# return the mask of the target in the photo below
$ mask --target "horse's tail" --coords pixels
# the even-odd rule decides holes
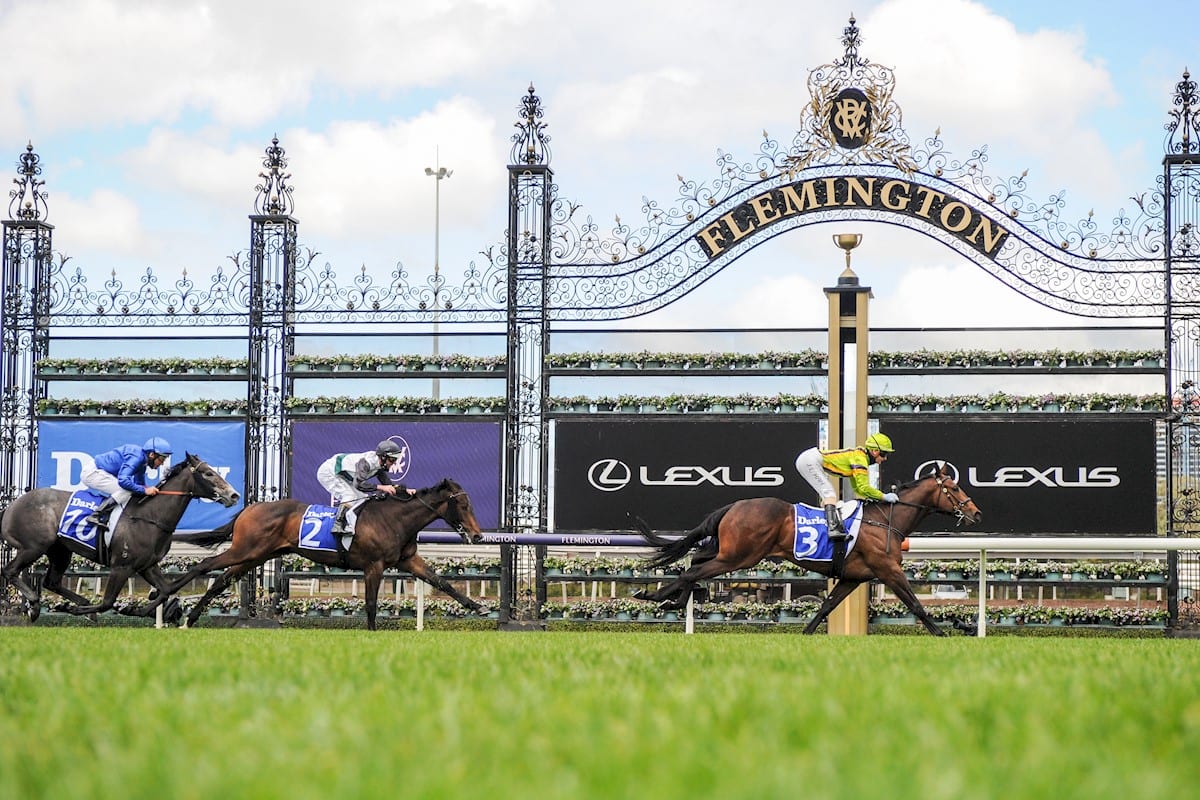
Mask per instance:
[[[205,532],[177,534],[172,537],[172,542],[179,542],[206,547],[212,547],[232,538],[235,523],[242,512],[239,511],[230,521],[218,528]]]
[[[634,522],[644,539],[659,551],[643,562],[646,568],[662,567],[679,560],[703,540],[710,537],[716,537],[719,524],[733,504],[729,504],[710,513],[701,524],[677,539],[663,537],[651,530],[645,522],[637,516],[633,516]]]

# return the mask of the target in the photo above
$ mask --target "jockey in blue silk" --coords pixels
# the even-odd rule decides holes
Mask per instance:
[[[829,476],[848,478],[857,497],[861,499],[894,503],[900,498],[893,492],[883,493],[870,484],[868,469],[871,464],[882,464],[894,450],[890,437],[880,433],[876,433],[867,437],[863,445],[855,448],[823,451],[816,447],[805,450],[796,458],[796,467],[799,472],[818,494],[825,511],[830,538],[844,540],[847,535],[836,505],[838,496]]]
[[[105,501],[85,520],[100,527],[107,527],[109,515],[118,504],[123,509],[134,496],[149,497],[159,493],[155,486],[146,486],[146,468],[160,469],[172,453],[171,445],[163,437],[150,437],[143,445],[127,444],[95,456],[94,468],[82,474],[82,482],[89,488],[105,496]]]

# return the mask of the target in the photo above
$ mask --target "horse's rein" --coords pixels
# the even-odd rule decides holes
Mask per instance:
[[[441,519],[449,525],[458,533],[462,535],[466,533],[465,528],[461,522],[452,522],[448,519],[432,505],[426,502],[423,498],[415,494],[412,498],[417,500],[434,514],[437,518]],[[466,493],[464,492],[456,492],[448,495],[438,501],[438,504],[446,503],[448,508],[449,501]]]
[[[944,477],[934,477],[940,491],[948,498],[953,510],[947,510],[937,506],[931,506],[898,500],[896,504],[927,510],[932,512],[950,515],[956,517],[956,526],[961,526],[966,519],[965,506],[973,501],[964,492],[962,501],[957,500],[950,494],[950,490],[944,485]]]
[[[891,524],[891,506],[900,505],[932,512],[954,516],[956,520],[956,527],[961,525],[966,519],[966,515],[963,509],[968,503],[972,502],[970,497],[963,493],[963,500],[957,501],[951,496],[950,491],[944,484],[944,478],[936,476],[935,480],[940,490],[949,500],[953,508],[949,511],[938,506],[932,506],[900,500],[893,504],[889,504],[887,520],[883,522],[863,518],[862,523],[883,527],[890,533],[903,540],[906,536]],[[890,550],[890,535],[884,548],[886,552]]]
[[[185,491],[158,489],[155,495],[186,496],[196,498],[206,499],[204,495],[200,495],[191,490]],[[196,468],[189,465],[187,469],[194,474],[196,472]],[[215,495],[208,499],[216,499]],[[143,496],[144,500],[149,496]]]

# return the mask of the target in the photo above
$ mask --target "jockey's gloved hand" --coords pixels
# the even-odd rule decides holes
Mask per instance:
[[[889,503],[895,503],[899,501],[899,498],[897,494],[893,492],[889,492],[882,495],[882,501]]]

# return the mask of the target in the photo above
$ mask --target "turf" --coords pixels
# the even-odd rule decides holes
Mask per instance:
[[[1191,744],[1200,732],[1200,642],[1171,640],[882,637],[853,638],[592,632],[503,633],[442,631],[57,629],[11,628],[0,630],[0,792],[4,797],[177,798],[509,797],[529,792],[564,798],[802,797],[973,798],[1011,797],[1109,798],[1190,796],[1200,779]]]

